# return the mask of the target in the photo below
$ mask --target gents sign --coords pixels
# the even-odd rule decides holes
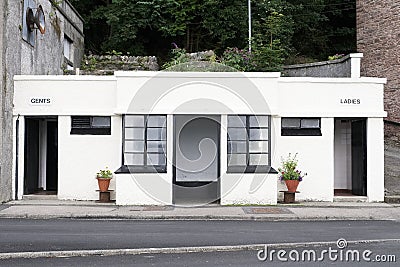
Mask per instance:
[[[50,105],[52,104],[52,100],[51,98],[39,97],[34,97],[30,99],[29,103],[32,105]]]
[[[361,103],[361,99],[353,98],[354,99],[348,98],[344,98],[340,99],[340,104],[355,105],[360,105]]]

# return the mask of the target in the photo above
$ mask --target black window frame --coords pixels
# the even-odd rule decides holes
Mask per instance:
[[[123,121],[122,125],[123,129],[122,134],[123,135],[122,142],[122,167],[115,172],[118,173],[167,173],[167,115],[163,114],[139,115],[141,114],[124,114],[123,117]],[[125,141],[143,141],[144,145],[143,152],[125,152]],[[139,154],[143,155],[143,165],[129,165],[125,163],[125,154]],[[153,140],[155,139],[148,139],[147,132],[149,128],[162,128],[165,133],[165,139]],[[136,128],[139,129],[143,129],[144,133],[143,139],[127,139],[125,134],[127,128],[132,129]],[[160,142],[165,142],[164,150],[163,153],[152,152],[148,152],[147,147],[148,141],[153,142],[151,141]],[[148,154],[164,154],[165,158],[165,165],[158,165],[148,164]],[[143,117],[144,123],[143,127],[130,126],[126,126],[126,116]],[[165,123],[163,127],[148,126],[148,118],[152,116],[161,116],[165,118]]]
[[[228,115],[227,118],[227,173],[276,173],[276,171],[272,168],[271,163],[271,115],[258,115],[252,114],[250,115],[242,114],[240,115]],[[268,153],[262,152],[250,152],[250,141],[268,142]],[[268,154],[268,165],[250,165],[250,155],[256,155],[258,154],[263,155]],[[229,155],[234,154],[246,154],[246,165],[229,165]],[[229,132],[231,128],[241,129],[245,128],[246,132],[246,136],[245,140],[238,140],[230,139]],[[229,142],[246,142],[246,151],[243,153],[232,153],[229,150]],[[251,129],[267,129],[268,131],[267,139],[263,139],[251,140],[250,133]],[[250,126],[250,117],[267,117],[268,121],[268,126]],[[229,124],[229,116],[234,117],[239,117],[244,116],[246,125],[242,125],[245,127],[231,126]]]
[[[321,118],[319,117],[282,117],[281,120],[281,136],[322,136],[321,127]],[[302,121],[305,120],[312,120],[310,119],[314,120],[318,119],[319,123],[319,127],[303,127],[302,125]],[[283,124],[283,120],[286,120],[284,119],[299,120],[299,127],[284,127]]]
[[[76,116],[71,116],[71,129],[70,134],[73,135],[111,135],[111,116],[85,116],[80,115]],[[109,120],[109,125],[105,126],[101,126],[95,125],[93,123],[93,119],[99,117],[104,118],[108,118]]]

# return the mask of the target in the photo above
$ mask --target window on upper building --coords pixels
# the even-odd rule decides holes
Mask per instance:
[[[125,115],[124,118],[123,165],[127,166],[130,172],[166,172],[166,124],[166,115]]]
[[[252,115],[228,115],[228,173],[257,172],[267,173],[271,170],[270,143],[270,116]]]
[[[63,46],[63,53],[65,60],[65,62],[67,66],[67,70],[73,70],[73,65],[72,48],[72,40],[65,35],[64,37]]]
[[[111,135],[111,116],[71,116],[71,130],[70,134],[81,135]]]
[[[282,118],[281,121],[281,135],[284,136],[320,136],[322,135],[321,130],[321,118]]]

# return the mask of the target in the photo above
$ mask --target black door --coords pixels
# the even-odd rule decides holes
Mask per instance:
[[[39,163],[39,122],[38,120],[26,118],[25,121],[25,151],[24,162],[25,160],[24,169],[24,194],[32,194],[38,187]]]
[[[58,143],[57,134],[58,130],[57,125],[57,121],[47,121],[47,136],[46,171],[46,191],[57,191],[58,181]]]
[[[352,169],[352,192],[354,195],[367,196],[367,160],[366,125],[366,119],[360,120],[352,121],[351,128],[351,147]]]

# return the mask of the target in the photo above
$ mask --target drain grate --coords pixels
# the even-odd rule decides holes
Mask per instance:
[[[292,214],[292,212],[286,208],[270,207],[242,207],[243,211],[247,214]]]

